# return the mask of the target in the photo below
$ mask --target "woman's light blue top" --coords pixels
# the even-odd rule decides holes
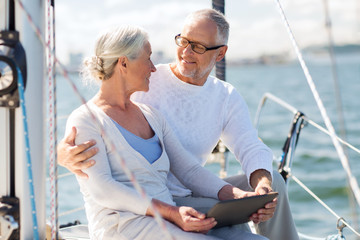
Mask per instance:
[[[124,128],[119,124],[116,121],[112,120],[116,125],[119,130],[122,134],[131,147],[133,148],[142,155],[143,155],[146,160],[151,164],[155,162],[161,156],[162,152],[162,150],[160,142],[158,137],[156,133],[155,134],[152,138],[148,139],[144,139],[132,133]]]

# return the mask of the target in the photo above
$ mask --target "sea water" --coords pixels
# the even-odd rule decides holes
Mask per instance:
[[[340,216],[344,218],[358,229],[359,221],[359,207],[353,207],[354,201],[349,195],[349,189],[346,175],[335,149],[329,137],[312,126],[308,124],[301,132],[292,167],[292,174],[298,178]],[[301,68],[297,61],[281,64],[228,66],[226,71],[227,81],[234,85],[248,103],[250,115],[253,121],[260,100],[265,92],[269,92],[282,99],[302,112],[309,118],[324,127],[324,122]],[[355,147],[360,148],[360,56],[355,54],[349,54],[336,57],[336,71],[338,79],[338,87],[341,97],[341,103],[346,129],[346,139]],[[337,233],[337,218],[315,200],[293,180],[289,178],[288,183],[289,197],[292,211],[298,231],[311,236],[324,238],[328,235]],[[274,102],[267,101],[261,115],[259,130],[259,137],[273,150],[275,158],[279,158],[291,124],[293,114]],[[328,114],[336,130],[340,131],[338,104],[336,100],[336,93],[331,63],[327,57],[306,58],[308,68]],[[85,214],[83,210],[63,216],[64,212],[83,206],[83,202],[75,176],[67,176],[59,180],[59,224],[65,224],[79,220],[82,224],[87,222]],[[77,106],[81,105],[81,101],[64,77],[58,75],[57,80],[58,139],[63,137],[67,117]],[[75,82],[80,92],[85,99],[90,99],[97,90],[96,86],[89,87],[81,84],[79,74],[70,74],[70,79]],[[347,150],[353,175],[360,181],[360,155],[351,150]],[[229,163],[228,175],[240,173],[242,168],[231,153],[228,157]],[[217,175],[220,166],[216,163],[205,166]],[[345,228],[344,232],[347,239],[356,239],[349,229]],[[66,169],[59,167],[59,174],[66,173]],[[277,167],[276,160],[273,168]]]

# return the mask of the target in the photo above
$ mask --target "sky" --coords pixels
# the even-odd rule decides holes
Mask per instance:
[[[175,53],[174,36],[180,32],[186,15],[199,9],[211,7],[211,0],[86,0],[62,0],[56,2],[56,34],[57,56],[64,63],[68,62],[69,53],[83,53],[85,57],[92,55],[95,39],[101,30],[110,26],[125,24],[137,25],[143,27],[149,34],[153,52],[162,51],[166,57],[173,58]],[[255,57],[264,54],[272,54],[293,52],[290,41],[276,4],[276,0],[225,0],[225,14],[230,24],[229,48],[227,54],[227,59],[238,59]],[[327,43],[328,39],[325,23],[324,0],[280,0],[298,44],[302,48],[312,45],[317,45]],[[360,0],[328,0],[334,40],[335,44],[360,43]]]

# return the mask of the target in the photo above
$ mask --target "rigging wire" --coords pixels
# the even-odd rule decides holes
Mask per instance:
[[[359,206],[360,206],[360,189],[356,179],[352,174],[347,157],[345,155],[342,147],[337,139],[337,136],[324,106],[310,74],[302,55],[294,36],[291,29],[279,0],[275,0],[279,11],[288,33],[299,61],[304,73],[307,80],[309,86],[312,92],[319,109],[322,117],[328,130],[329,130],[330,136],[337,152],[344,169],[347,174],[348,180]]]
[[[338,78],[338,74],[336,64],[334,48],[334,41],[332,31],[332,25],[329,13],[328,0],[323,0],[325,15],[325,26],[327,31],[328,37],[329,53],[330,57],[332,74],[334,85],[336,102],[339,127],[340,131],[340,135],[342,139],[346,140],[346,130],[344,117],[344,113],[342,103],[341,92],[339,91],[340,87],[339,81]],[[346,156],[348,156],[347,152],[345,151]]]
[[[333,79],[335,94],[337,114],[338,118],[338,122],[339,126],[338,126],[341,138],[346,141],[347,140],[347,136],[345,122],[344,112],[342,103],[342,99],[340,90],[340,86],[335,58],[334,44],[334,40],[332,30],[332,24],[330,16],[329,9],[328,0],[323,0],[324,9],[325,15],[325,26],[327,31],[328,37],[329,52]],[[350,191],[348,191],[349,202],[352,210],[353,216],[353,220],[356,226],[358,225],[356,209],[356,204],[353,193]],[[350,157],[348,153],[347,148],[344,149],[346,157]]]
[[[50,187],[50,211],[51,233],[51,240],[58,239],[58,177],[57,179],[58,171],[56,159],[57,153],[56,149],[57,143],[57,126],[56,97],[56,88],[55,65],[54,61],[55,57],[55,11],[53,1],[49,0],[47,2],[47,31],[48,35],[47,44],[49,47],[47,50],[48,55],[47,59],[48,63],[48,91],[49,123],[49,165]],[[51,24],[51,22],[51,15],[53,20]]]
[[[306,191],[314,198],[326,209],[340,221],[348,227],[351,231],[358,236],[360,236],[360,233],[358,232],[349,224],[335,212],[325,203],[313,192],[296,177],[290,173],[289,176]]]

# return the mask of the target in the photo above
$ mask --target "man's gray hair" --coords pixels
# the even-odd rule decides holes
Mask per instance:
[[[198,20],[206,18],[211,20],[216,24],[217,28],[217,39],[219,42],[219,44],[225,44],[225,46],[228,42],[229,34],[229,24],[224,15],[220,12],[214,9],[203,9],[190,13],[186,18],[185,23],[196,20]]]

